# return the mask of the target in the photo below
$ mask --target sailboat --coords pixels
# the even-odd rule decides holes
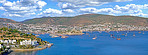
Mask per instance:
[[[117,33],[119,33],[118,30]]]
[[[110,37],[113,37],[113,34],[110,34]]]
[[[124,35],[127,36],[127,33]]]
[[[144,32],[143,33],[144,35]]]
[[[133,36],[136,36],[134,33]]]
[[[143,33],[141,34],[144,34],[144,30]]]

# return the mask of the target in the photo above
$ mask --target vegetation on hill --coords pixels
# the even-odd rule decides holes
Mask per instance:
[[[104,23],[108,22],[109,23],[116,23],[114,24],[119,23],[130,25],[139,25],[146,26],[148,22],[148,19],[146,18],[141,17],[127,16],[112,16],[108,15],[94,14],[87,14],[85,15],[81,15],[74,17],[51,17],[37,18],[24,21],[21,23],[30,24],[44,24],[59,25],[84,25],[93,24]]]
[[[28,39],[34,40],[38,40],[36,41],[40,44],[38,45],[45,45],[45,43],[50,43],[46,41],[42,41],[42,39],[38,38],[34,35],[33,34],[29,34],[23,33],[15,29],[14,29],[3,27],[4,28],[0,28],[0,39],[12,39],[17,40],[17,44],[21,43],[20,42],[20,41],[25,40],[30,40]]]

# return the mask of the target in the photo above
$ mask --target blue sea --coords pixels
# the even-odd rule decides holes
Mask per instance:
[[[44,40],[51,42],[49,43],[54,43],[54,45],[50,48],[49,48],[42,50],[37,51],[21,52],[13,52],[7,55],[148,55],[148,31],[119,31],[121,32],[112,31],[108,33],[106,32],[102,32],[94,31],[92,32],[83,32],[86,34],[82,35],[75,35],[69,36],[69,37],[64,39],[60,38],[50,38],[52,37],[48,35],[50,34],[42,34],[38,37]],[[91,39],[95,37],[97,37],[97,39],[93,40],[94,39]],[[121,40],[117,40],[117,38],[121,38]],[[113,34],[113,37],[111,37],[111,34]],[[127,37],[126,35],[127,32]],[[136,36],[133,36],[134,35]]]

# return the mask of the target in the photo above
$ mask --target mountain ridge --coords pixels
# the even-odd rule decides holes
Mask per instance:
[[[148,25],[148,19],[143,17],[129,16],[113,16],[109,15],[97,14],[83,14],[85,15],[80,15],[73,17],[47,17],[43,18],[45,17],[40,18],[36,18],[23,21],[22,23],[29,24],[44,24],[59,25],[87,25],[92,24],[107,23],[120,23],[130,25],[137,25],[144,26],[148,26],[147,23]]]

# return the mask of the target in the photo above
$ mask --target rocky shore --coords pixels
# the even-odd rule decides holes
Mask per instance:
[[[42,50],[48,48],[50,48],[53,44],[52,43],[48,45],[43,45],[39,46],[42,48],[37,47],[32,49],[20,49],[12,48],[10,49],[14,52],[23,51],[33,51]]]

